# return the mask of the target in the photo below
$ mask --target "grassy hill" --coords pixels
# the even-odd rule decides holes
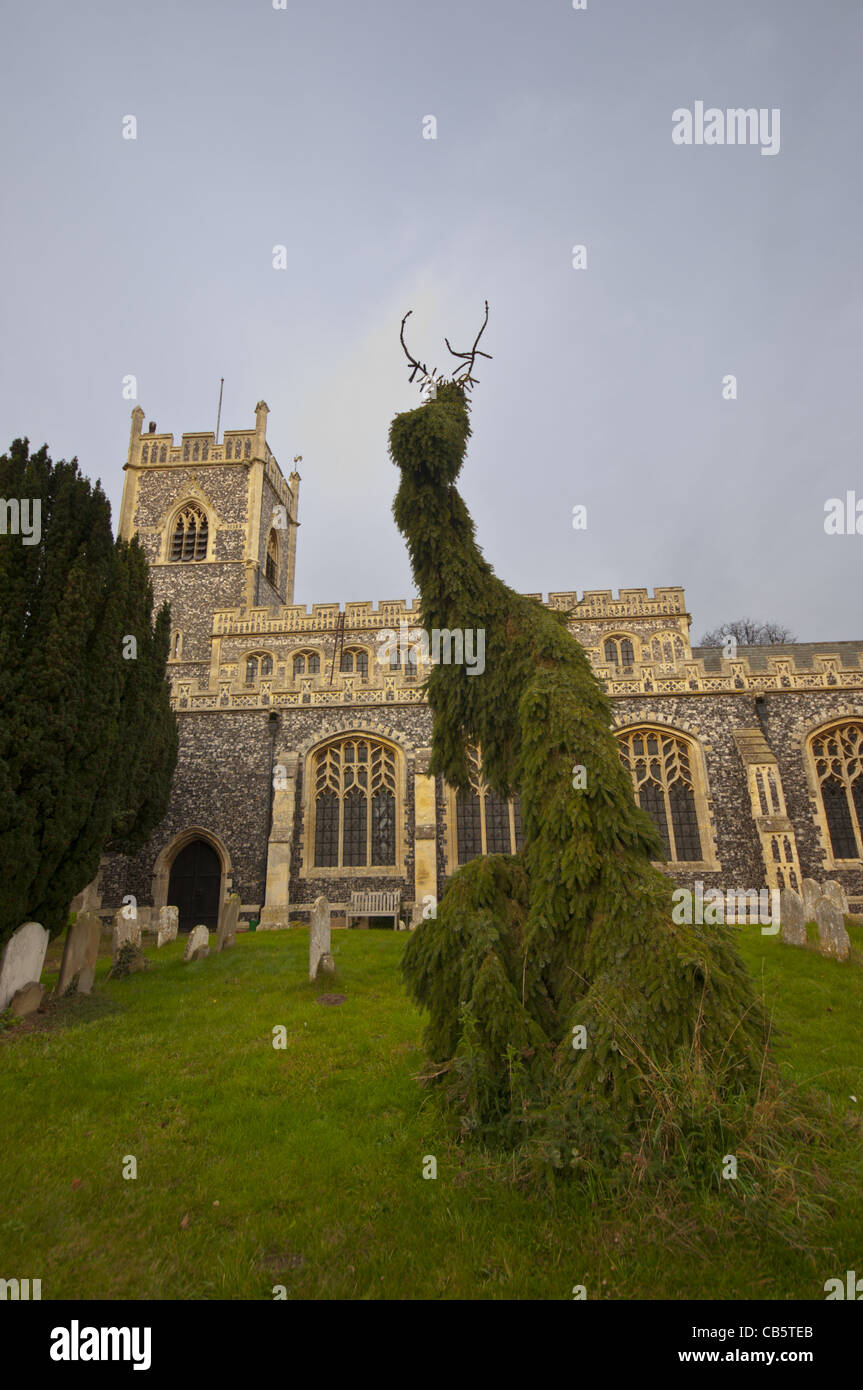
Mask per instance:
[[[3,1179],[0,1194],[0,1275],[42,1279],[43,1298],[270,1299],[279,1284],[290,1298],[571,1298],[574,1284],[584,1284],[589,1298],[823,1298],[824,1281],[859,1266],[863,1244],[863,1188],[832,1203],[830,1195],[860,1169],[859,1131],[820,1165],[826,1211],[794,1213],[792,1241],[754,1214],[750,1221],[725,1182],[686,1195],[641,1194],[624,1211],[569,1183],[541,1192],[514,1184],[511,1165],[492,1154],[463,1150],[414,1078],[421,1064],[421,1017],[403,994],[398,967],[406,936],[379,931],[333,933],[337,978],[320,987],[307,984],[308,931],[241,935],[235,950],[186,966],[183,941],[147,953],[154,968],[124,980],[106,981],[110,958],[101,960],[92,997],[56,1002],[34,1020],[0,1028],[0,1101]],[[776,1015],[778,1055],[786,1078],[823,1092],[838,1115],[856,1115],[863,1102],[863,928],[855,926],[853,959],[843,966],[744,928],[740,946]],[[54,984],[61,951],[54,944],[43,980]],[[325,990],[346,995],[340,1006],[315,1002]],[[426,1155],[437,1159],[437,1179],[422,1178]],[[137,1161],[137,1178],[122,1177],[129,1155]],[[272,1046],[277,1027],[285,1028],[285,1049]]]

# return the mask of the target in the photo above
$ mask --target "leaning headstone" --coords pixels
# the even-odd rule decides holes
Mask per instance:
[[[48,930],[36,922],[28,922],[19,927],[8,940],[0,958],[0,1012],[6,1009],[15,994],[26,985],[40,980],[49,938]]]
[[[157,949],[177,938],[179,911],[178,906],[164,906],[159,911],[159,918],[157,938]]]
[[[325,896],[319,896],[315,901],[311,914],[309,956],[309,981],[314,982],[320,973],[334,974],[335,970],[334,960],[331,954],[330,927],[330,909],[328,901]]]
[[[781,940],[787,944],[798,946],[806,945],[808,941],[806,930],[806,920],[803,899],[792,889],[781,890],[780,897],[780,908]]]
[[[100,918],[93,912],[81,912],[67,930],[61,967],[56,990],[57,997],[64,995],[67,991],[89,993],[92,986],[98,954],[101,930]]]
[[[821,895],[821,889],[817,882],[810,878],[805,878],[802,884],[803,903],[806,922],[815,922],[815,906],[818,899]]]
[[[141,944],[141,929],[137,910],[134,915],[125,915],[128,909],[122,908],[115,913],[113,932],[113,964],[116,964],[119,953],[123,946],[130,943],[138,948]]]
[[[25,1017],[37,1010],[41,1004],[44,993],[44,987],[39,982],[31,982],[15,992],[9,1005],[12,1015],[18,1017]]]
[[[204,925],[196,925],[190,933],[183,959],[187,962],[203,959],[209,954],[209,929]]]
[[[844,915],[848,914],[849,908],[848,899],[845,890],[839,882],[834,880],[827,880],[823,886],[823,892],[839,909]]]
[[[219,915],[216,945],[217,952],[235,944],[235,936],[237,928],[241,903],[239,895],[234,891],[222,906]]]
[[[845,925],[843,913],[829,897],[822,896],[817,900],[815,912],[818,930],[819,946],[821,953],[841,961],[847,960],[850,950],[850,940]]]

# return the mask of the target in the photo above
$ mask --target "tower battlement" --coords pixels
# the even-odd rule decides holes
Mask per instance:
[[[253,428],[225,429],[219,443],[213,430],[184,431],[176,444],[173,432],[158,431],[152,420],[147,431],[142,430],[145,413],[139,405],[132,410],[132,424],[125,468],[155,468],[188,464],[205,469],[228,463],[263,463],[268,481],[282,504],[290,510],[289,503],[294,490],[292,483],[300,477],[294,472],[287,480],[266,439],[266,417],[268,410],[266,403],[261,400],[255,410],[256,422]]]
[[[266,440],[268,406],[262,399],[255,407],[253,428],[225,430],[221,442],[213,430],[184,431],[176,443],[174,433],[157,430],[153,421],[144,433],[144,410],[138,405],[133,409],[118,533],[127,539],[136,534],[147,555],[157,602],[168,599],[173,614],[172,653],[202,657],[207,649],[213,610],[224,607],[292,604],[300,475],[294,470],[286,480]]]

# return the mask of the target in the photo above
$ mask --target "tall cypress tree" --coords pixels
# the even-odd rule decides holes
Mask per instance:
[[[638,807],[612,731],[611,705],[563,616],[512,590],[497,578],[476,543],[472,519],[455,486],[470,434],[467,378],[436,383],[436,395],[418,408],[394,417],[389,450],[402,475],[393,514],[407,541],[425,628],[485,630],[485,671],[474,676],[458,665],[433,666],[426,688],[434,717],[431,769],[457,788],[468,786],[466,744],[481,746],[484,776],[499,796],[520,793],[525,848],[519,855],[474,860],[455,872],[433,918],[420,923],[405,950],[402,969],[411,994],[429,1013],[426,1044],[431,1061],[468,1128],[511,1140],[562,1120],[618,1152],[650,1114],[657,1075],[680,1076],[694,1066],[716,1096],[754,1093],[759,1082],[766,1030],[760,1002],[726,926],[678,925],[671,918],[671,885],[651,861],[663,858],[658,835],[648,816]],[[586,768],[586,787],[573,783],[575,766]]]
[[[0,898],[0,944],[27,918],[42,922],[54,936],[64,929],[71,900],[96,874],[101,853],[112,841],[122,848],[136,849],[164,815],[178,746],[165,675],[170,617],[165,608],[152,623],[152,592],[139,544],[113,541],[109,505],[101,487],[80,476],[77,460],[53,463],[45,446],[31,456],[27,439],[15,441],[0,461],[0,498],[39,501],[42,531],[38,544],[26,544],[22,534],[0,534],[0,859],[4,883]]]

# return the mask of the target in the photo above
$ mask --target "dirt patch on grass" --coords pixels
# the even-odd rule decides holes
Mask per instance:
[[[59,998],[48,994],[37,1011],[19,1020],[10,1020],[6,1026],[0,1025],[0,1046],[14,1041],[28,1034],[47,1032],[93,1022],[118,1011],[120,1004],[104,994],[88,995],[73,994]]]
[[[301,1254],[288,1250],[282,1251],[271,1251],[266,1253],[261,1261],[261,1267],[274,1276],[281,1274],[285,1271],[302,1269],[305,1264],[305,1258]]]

